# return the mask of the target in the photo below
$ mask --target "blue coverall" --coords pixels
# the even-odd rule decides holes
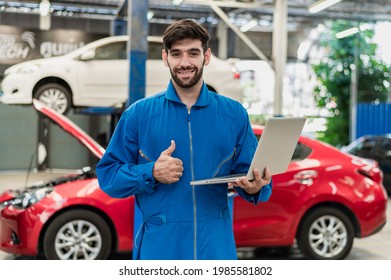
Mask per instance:
[[[180,101],[171,81],[165,92],[140,100],[131,105],[122,115],[103,157],[96,167],[97,175],[101,189],[112,197],[123,198],[135,195],[135,200],[142,214],[143,221],[135,239],[136,259],[237,259],[235,243],[227,196],[227,184],[217,185],[191,186],[190,181],[200,179],[247,172],[257,145],[257,141],[250,124],[247,113],[240,103],[210,91],[204,83],[197,102],[190,109]],[[163,184],[155,181],[152,172],[154,163],[163,151],[169,147],[171,139],[176,141],[176,148],[172,156],[183,160],[184,174],[176,184]],[[272,188],[270,184],[263,187],[259,193],[251,196],[240,188],[235,188],[239,195],[255,205],[261,201],[268,201]]]

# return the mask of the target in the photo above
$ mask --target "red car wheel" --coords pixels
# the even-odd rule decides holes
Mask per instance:
[[[354,234],[354,228],[352,223],[348,216],[340,210],[329,207],[324,207],[313,210],[309,215],[305,216],[297,235],[297,242],[302,253],[309,259],[328,259],[333,260],[344,259],[350,252],[353,244]]]
[[[43,246],[45,255],[47,259],[76,260],[82,259],[83,260],[106,259],[111,251],[112,238],[110,230],[106,222],[97,214],[91,211],[79,209],[81,210],[71,210],[62,214],[56,218],[48,227],[44,237],[44,242]]]

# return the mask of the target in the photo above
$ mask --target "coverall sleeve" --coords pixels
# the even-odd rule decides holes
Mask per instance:
[[[242,118],[240,119],[239,126],[238,139],[236,148],[237,152],[235,159],[233,174],[238,173],[246,173],[248,170],[257,146],[258,142],[255,136],[253,131],[247,114],[243,107],[242,114]],[[249,202],[254,203],[255,205],[259,202],[266,202],[270,198],[272,191],[272,182],[269,184],[264,186],[258,193],[254,194],[249,194],[239,187],[235,187],[236,192],[243,198]]]
[[[96,167],[96,171],[100,188],[111,197],[120,198],[124,198],[136,194],[153,192],[155,188],[159,183],[155,180],[152,173],[155,161],[143,164],[138,164],[138,151],[139,151],[137,139],[138,128],[137,121],[137,117],[132,107],[131,107],[123,113],[116,127],[106,151]]]
[[[256,205],[260,202],[264,202],[268,201],[271,195],[272,191],[272,182],[270,182],[270,184],[264,186],[258,193],[254,194],[249,194],[242,189],[238,187],[235,187],[236,192],[243,198],[249,202],[250,202]]]

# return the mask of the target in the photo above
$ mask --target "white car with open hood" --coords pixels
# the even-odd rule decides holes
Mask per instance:
[[[129,63],[127,56],[127,43],[130,37],[125,36],[113,36],[100,39],[62,56],[33,60],[17,64],[10,67],[5,71],[3,80],[1,84],[0,101],[6,104],[30,105],[34,97],[61,113],[67,113],[71,108],[90,107],[121,107],[126,101],[128,97]],[[204,79],[209,88],[213,91],[242,102],[243,90],[240,81],[240,75],[233,63],[229,60],[222,60],[213,56],[209,65],[204,68]],[[161,37],[148,37],[149,50],[146,65],[146,97],[166,89],[170,77],[169,71],[164,65],[161,59],[162,41]]]

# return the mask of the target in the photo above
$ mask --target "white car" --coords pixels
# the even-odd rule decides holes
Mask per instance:
[[[0,101],[6,104],[32,104],[33,97],[40,100],[59,112],[65,114],[72,108],[83,107],[122,107],[128,97],[129,63],[127,56],[127,43],[129,39],[128,35],[107,37],[93,42],[62,56],[33,60],[17,64],[10,67],[4,72],[4,78],[1,84]],[[222,60],[213,56],[209,65],[204,68],[204,80],[210,89],[240,102],[242,101],[243,91],[240,81],[240,75],[234,64],[227,60]],[[146,68],[146,97],[166,89],[170,77],[170,73],[161,60],[162,41],[161,37],[148,37],[149,47]]]

